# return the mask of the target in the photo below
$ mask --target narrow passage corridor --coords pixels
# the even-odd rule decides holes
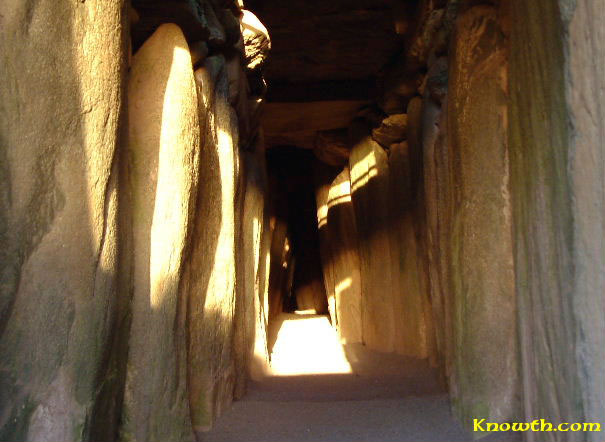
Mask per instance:
[[[336,332],[325,315],[283,313],[273,322],[270,333],[273,345],[271,374],[262,382],[251,382],[248,393],[241,401],[237,401],[218,421],[214,429],[205,435],[208,442],[393,442],[407,441],[432,442],[472,442],[472,436],[461,427],[451,415],[446,392],[439,385],[436,372],[423,360],[372,351],[360,344],[341,345]],[[519,436],[514,434],[493,434],[481,441],[494,442],[519,442]]]

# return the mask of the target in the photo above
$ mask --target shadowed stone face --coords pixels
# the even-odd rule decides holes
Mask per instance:
[[[119,129],[122,119],[126,56],[123,31],[126,26],[122,2],[111,0],[98,3],[29,1],[3,1],[0,5],[0,168],[0,440],[77,440],[100,420],[115,429],[109,409],[92,412],[102,384],[110,391],[112,382],[107,380],[105,359],[116,325],[118,296],[118,189],[116,148],[120,143]]]
[[[518,352],[515,322],[516,305],[512,248],[511,204],[509,191],[507,105],[507,62],[505,41],[499,27],[497,10],[478,5],[459,16],[455,28],[455,41],[450,63],[450,82],[447,99],[448,113],[447,154],[450,162],[446,174],[451,185],[448,215],[445,221],[448,226],[449,238],[441,247],[447,247],[451,293],[445,293],[453,298],[454,357],[452,383],[452,398],[460,420],[465,423],[475,418],[504,422],[514,418],[520,412],[517,400],[518,376],[517,356]]]

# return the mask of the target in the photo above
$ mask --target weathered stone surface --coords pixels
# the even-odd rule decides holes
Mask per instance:
[[[443,101],[447,93],[448,81],[448,63],[446,57],[440,57],[431,65],[427,74],[427,86],[430,96],[435,102],[440,103]]]
[[[280,218],[272,218],[271,223],[270,273],[269,274],[269,319],[273,319],[283,312],[283,294],[288,292],[291,282],[287,282],[288,273],[293,266],[291,258],[291,247],[289,239],[287,222]]]
[[[196,68],[200,66],[203,62],[207,56],[209,51],[208,46],[205,42],[199,41],[190,45],[190,50],[192,62],[193,67]]]
[[[348,163],[350,152],[350,148],[348,144],[347,131],[343,129],[338,130],[324,131],[319,131],[316,136],[313,151],[315,155],[319,160],[328,165],[342,167],[349,164]]]
[[[390,199],[390,240],[393,287],[395,291],[393,298],[393,308],[395,319],[394,337],[395,341],[395,351],[399,354],[421,358],[426,358],[429,354],[429,340],[425,314],[429,302],[428,295],[420,280],[422,267],[419,258],[414,219],[415,214],[412,209],[414,204],[412,189],[410,156],[407,142],[391,145],[388,161],[389,165]]]
[[[436,326],[430,294],[428,250],[427,205],[424,181],[423,136],[423,99],[415,96],[408,104],[407,113],[408,117],[407,140],[409,150],[410,172],[410,185],[412,200],[412,218],[416,239],[417,262],[420,293],[426,294],[424,305],[424,319],[426,324],[427,334],[426,334],[428,354],[431,365],[438,366],[438,353],[436,341]]]
[[[347,127],[359,109],[366,103],[361,101],[323,101],[321,102],[299,103],[267,103],[261,121],[267,135],[278,134],[282,135],[294,132],[338,129]]]
[[[254,151],[243,153],[244,166],[242,172],[244,186],[240,193],[243,197],[243,205],[240,218],[241,230],[239,255],[241,259],[240,265],[241,277],[237,279],[239,288],[235,306],[234,348],[236,367],[235,398],[241,398],[245,392],[246,382],[253,367],[255,377],[261,377],[268,366],[269,359],[267,341],[268,312],[266,307],[267,297],[268,268],[266,258],[268,251],[268,234],[265,209],[265,196],[267,192],[267,183],[264,151],[261,140]]]
[[[129,151],[133,205],[133,313],[123,420],[121,435],[123,440],[160,441],[170,439],[193,440],[186,387],[186,319],[182,306],[187,302],[187,293],[181,289],[187,235],[195,206],[200,154],[200,132],[197,97],[190,55],[184,36],[176,24],[161,25],[134,56],[128,87],[129,111]]]
[[[389,191],[387,154],[379,144],[371,139],[367,125],[356,122],[352,127],[352,137],[353,146],[350,158],[350,175],[352,199],[358,233],[362,291],[362,314],[363,342],[370,347],[380,351],[391,352],[394,348],[394,319],[392,303],[392,295],[391,258],[389,230]]]
[[[233,338],[235,302],[236,298],[237,253],[240,235],[238,222],[236,190],[239,179],[239,168],[237,119],[234,111],[228,103],[229,89],[224,56],[219,55],[206,58],[203,66],[194,72],[200,103],[200,115],[204,144],[200,161],[200,184],[196,209],[195,223],[190,244],[191,258],[184,289],[189,295],[187,315],[189,327],[188,346],[188,367],[189,394],[192,424],[196,432],[208,430],[212,423],[231,402],[233,396],[235,377]]]
[[[239,11],[238,12],[238,16],[234,15],[233,11],[224,7],[219,7],[216,11],[217,16],[224,30],[226,38],[225,44],[227,48],[237,48],[240,54],[244,54],[244,43],[241,29]]]
[[[271,40],[268,31],[261,21],[251,12],[247,10],[243,10],[240,19],[241,30],[244,42],[246,63],[247,69],[252,70],[261,69],[268,57],[271,47]]]
[[[319,247],[325,291],[328,302],[328,307],[332,322],[336,328],[338,324],[338,320],[336,312],[335,285],[333,270],[333,259],[331,251],[331,240],[328,229],[328,196],[331,184],[336,174],[333,168],[326,165],[320,162],[315,161],[313,170],[315,189],[317,216],[317,223],[319,235]]]
[[[454,301],[455,359],[450,391],[455,411],[462,422],[470,426],[473,418],[485,418],[489,421],[510,422],[519,414],[516,320],[516,311],[509,183],[507,133],[507,64],[505,40],[498,27],[496,9],[484,6],[477,6],[463,13],[457,20],[450,66],[450,82],[448,96],[448,154],[451,158],[450,175],[452,180],[449,257],[452,296]]]
[[[211,2],[206,1],[199,2],[202,11],[207,23],[208,33],[207,43],[211,49],[218,51],[226,45],[227,37],[224,28],[218,18]]]
[[[605,153],[603,146],[605,135],[605,39],[602,5],[584,0],[575,3],[576,7],[569,28],[571,54],[569,55],[571,100],[569,104],[571,119],[574,123],[575,149],[571,156],[573,206],[576,221],[574,254],[576,274],[574,278],[575,287],[574,310],[577,320],[576,343],[580,382],[585,418],[587,422],[605,422],[605,275],[603,271],[605,263]],[[590,442],[595,442],[605,437],[605,427],[600,433],[592,432],[587,435]],[[596,200],[601,202],[595,207]]]
[[[251,132],[251,118],[248,104],[249,90],[247,80],[241,65],[241,58],[237,55],[227,58],[226,70],[229,82],[229,102],[234,108],[237,114],[238,128],[240,136],[240,141],[244,147],[249,145],[253,136]]]
[[[446,378],[452,374],[453,352],[452,304],[448,262],[449,256],[449,249],[447,245],[451,215],[451,182],[447,140],[447,101],[441,106],[437,106],[427,92],[423,98],[422,113],[422,135],[425,203],[426,211],[426,249],[428,264],[429,285],[435,328],[435,335],[437,351],[437,365],[441,367]]]
[[[253,358],[250,367],[250,376],[257,380],[262,378],[268,372],[269,366],[268,337],[269,303],[268,299],[271,234],[266,199],[268,188],[266,171],[264,141],[261,132],[257,138],[254,153],[245,153],[246,167],[246,192],[243,221],[244,252],[247,262],[253,262],[253,268],[247,267],[246,287],[247,293],[252,292],[254,304],[253,316],[255,325],[253,338],[254,338]]]
[[[386,148],[390,147],[392,144],[401,142],[406,138],[407,120],[407,114],[394,114],[384,119],[379,127],[372,130],[372,138],[381,145]]]
[[[343,343],[359,343],[363,340],[360,262],[358,247],[358,234],[356,226],[354,209],[352,204],[349,168],[345,166],[344,170],[335,178],[329,189],[327,205],[327,226],[330,250],[330,260],[335,293],[335,307],[339,335]]]
[[[118,212],[116,147],[119,143],[127,53],[123,31],[128,25],[123,2],[112,0],[99,3],[28,1],[0,3],[0,170],[0,440],[60,441],[87,439],[103,425],[103,432],[94,433],[100,439],[116,431],[116,418],[108,408],[114,404],[111,394],[103,408],[94,411],[104,395],[124,378],[117,365],[112,378],[108,377],[110,348],[125,313],[119,309],[129,294],[118,287]]]
[[[538,417],[555,422],[605,422],[605,323],[604,298],[605,294],[604,193],[605,160],[603,155],[605,54],[601,4],[582,0],[577,2],[511,2],[511,51],[510,74],[511,102],[508,115],[511,122],[511,187],[515,241],[515,255],[525,414],[528,419]],[[587,433],[544,433],[528,435],[529,441],[603,441],[603,431]]]
[[[436,5],[430,2],[425,2],[418,20],[419,25],[409,45],[409,48],[407,53],[408,65],[413,66],[420,67],[426,64],[429,53],[438,31],[443,24],[445,13],[445,8],[439,9],[435,8]]]
[[[424,200],[419,193],[419,187],[423,187],[422,179],[423,157],[422,139],[423,101],[421,97],[414,97],[409,102],[407,108],[407,116],[406,139],[407,140],[410,154],[410,161],[412,166],[411,171],[411,180],[412,192],[416,197],[417,200],[423,202]]]
[[[417,92],[420,76],[414,71],[410,71],[402,60],[399,63],[388,69],[382,81],[381,90],[381,97],[379,98],[378,103],[383,111],[389,115],[404,113],[408,102]]]

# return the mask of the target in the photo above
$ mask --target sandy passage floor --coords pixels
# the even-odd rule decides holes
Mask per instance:
[[[447,396],[437,382],[435,372],[423,361],[370,351],[361,345],[341,345],[326,316],[310,315],[284,315],[276,324],[272,357],[274,372],[262,382],[252,382],[244,399],[235,403],[219,420],[213,430],[204,436],[207,442],[442,442],[473,441],[472,435],[462,429],[450,414]],[[522,436],[513,434],[493,434],[481,440],[488,442],[520,441]]]

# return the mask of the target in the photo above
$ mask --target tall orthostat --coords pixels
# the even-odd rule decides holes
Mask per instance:
[[[179,26],[166,24],[159,27],[134,56],[128,86],[129,110],[129,135],[128,144],[131,188],[133,203],[133,311],[122,430],[122,438],[140,441],[191,440],[193,435],[188,410],[186,363],[186,319],[183,308],[187,303],[186,293],[181,286],[188,229],[194,207],[197,188],[200,152],[200,133],[197,95],[189,49]]]
[[[519,303],[518,318],[519,322],[525,419],[542,418],[555,422],[605,422],[605,229],[605,155],[604,151],[605,129],[605,43],[602,3],[588,0],[550,2],[541,0],[530,2],[511,0],[510,76],[511,104],[509,114],[511,131],[510,150],[511,189],[515,238],[516,283]],[[572,433],[531,434],[529,440],[569,441],[586,440],[595,442],[603,439],[603,432],[586,434]]]
[[[105,379],[105,352],[116,326],[118,304],[117,151],[123,110],[123,95],[126,70],[125,19],[122,0],[95,2],[61,2],[38,0],[0,2],[0,5],[0,180],[0,440],[56,441],[81,440],[108,409],[93,413],[100,389],[112,382]]]

